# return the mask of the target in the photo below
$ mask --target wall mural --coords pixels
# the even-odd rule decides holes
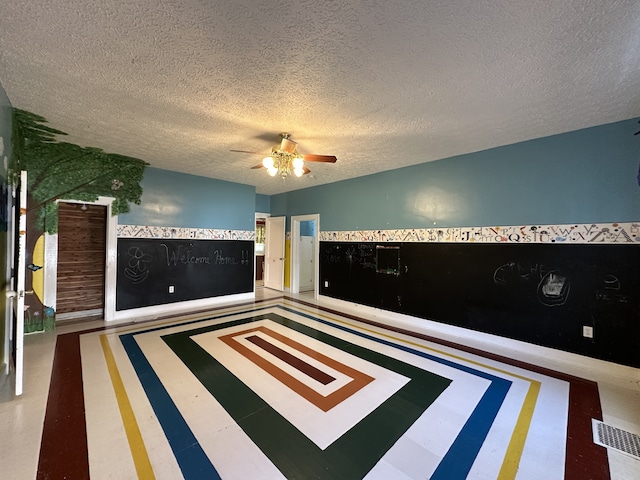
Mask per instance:
[[[597,243],[608,244],[627,244],[640,243],[640,222],[629,222],[625,223],[614,223],[559,225],[507,226],[473,227],[463,227],[419,229],[375,230],[349,231],[320,231],[320,241],[361,242],[428,242],[451,243],[500,243],[523,244],[533,243],[550,244],[593,244]]]
[[[98,200],[99,196],[113,197],[112,210],[113,215],[128,212],[130,202],[140,204],[142,192],[140,184],[147,163],[139,159],[122,155],[105,152],[98,148],[86,147],[59,141],[58,137],[67,134],[46,125],[47,120],[39,115],[18,109],[13,109],[12,126],[12,143],[11,156],[8,167],[8,183],[15,183],[22,169],[28,171],[28,192],[30,196],[27,207],[31,218],[28,222],[28,229],[38,228],[49,233],[57,233],[57,199],[92,202]]]
[[[78,200],[88,202],[96,201],[101,196],[114,198],[111,208],[113,215],[129,211],[129,202],[140,204],[142,192],[140,184],[147,163],[139,159],[105,152],[98,148],[84,147],[57,140],[66,133],[48,126],[45,118],[27,111],[12,109],[12,122],[11,154],[9,159],[4,158],[8,184],[17,184],[21,170],[27,170],[28,176],[26,262],[28,266],[25,283],[26,290],[33,290],[35,294],[25,298],[25,333],[52,329],[55,325],[55,312],[52,307],[43,304],[44,250],[42,233],[56,233],[58,229],[58,200]],[[0,223],[4,220],[5,230],[8,220],[5,205],[0,213]]]

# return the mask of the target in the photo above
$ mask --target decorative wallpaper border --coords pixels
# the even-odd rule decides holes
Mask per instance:
[[[510,226],[433,228],[427,229],[363,230],[355,231],[319,231],[320,241],[391,242],[482,243],[555,243],[580,244],[591,243],[614,244],[640,244],[640,222],[617,223],[556,225]],[[208,229],[127,225],[117,225],[117,238],[145,238],[233,240],[255,240],[255,231]],[[290,232],[286,232],[286,238],[290,240]]]
[[[522,243],[569,244],[599,243],[606,244],[625,244],[640,243],[640,222],[628,223],[579,224],[569,225],[497,226],[489,227],[465,227],[413,229],[351,231],[320,231],[320,241],[390,242],[431,242],[454,243],[505,243],[518,244]]]
[[[255,240],[255,231],[207,229],[176,227],[139,226],[137,225],[117,225],[117,238],[147,238],[184,239],[207,240]]]

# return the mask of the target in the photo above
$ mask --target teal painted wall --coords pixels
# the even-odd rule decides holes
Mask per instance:
[[[632,135],[638,130],[637,119],[634,119],[529,141],[353,179],[271,196],[271,215],[298,215],[319,213],[322,231],[472,226],[592,223],[640,221],[640,188],[636,180],[640,158],[640,137]]]
[[[271,209],[270,202],[270,196],[261,194],[256,194],[255,211],[261,213],[270,213]]]
[[[211,228],[229,230],[255,230],[255,218],[256,196],[255,187],[198,176],[147,167],[142,181],[143,193],[140,205],[132,205],[129,213],[119,215],[118,224],[199,228]]]

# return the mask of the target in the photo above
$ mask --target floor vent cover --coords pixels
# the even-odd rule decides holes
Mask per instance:
[[[598,420],[592,419],[593,434],[594,442],[595,443],[604,447],[613,449],[633,457],[640,460],[640,436],[606,424]]]

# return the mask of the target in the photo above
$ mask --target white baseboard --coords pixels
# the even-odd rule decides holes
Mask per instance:
[[[640,369],[601,360],[560,350],[554,349],[464,328],[445,324],[434,321],[358,304],[320,295],[317,299],[325,305],[331,305],[345,312],[350,312],[376,322],[409,330],[507,357],[594,381],[614,384],[626,388],[640,391]]]

